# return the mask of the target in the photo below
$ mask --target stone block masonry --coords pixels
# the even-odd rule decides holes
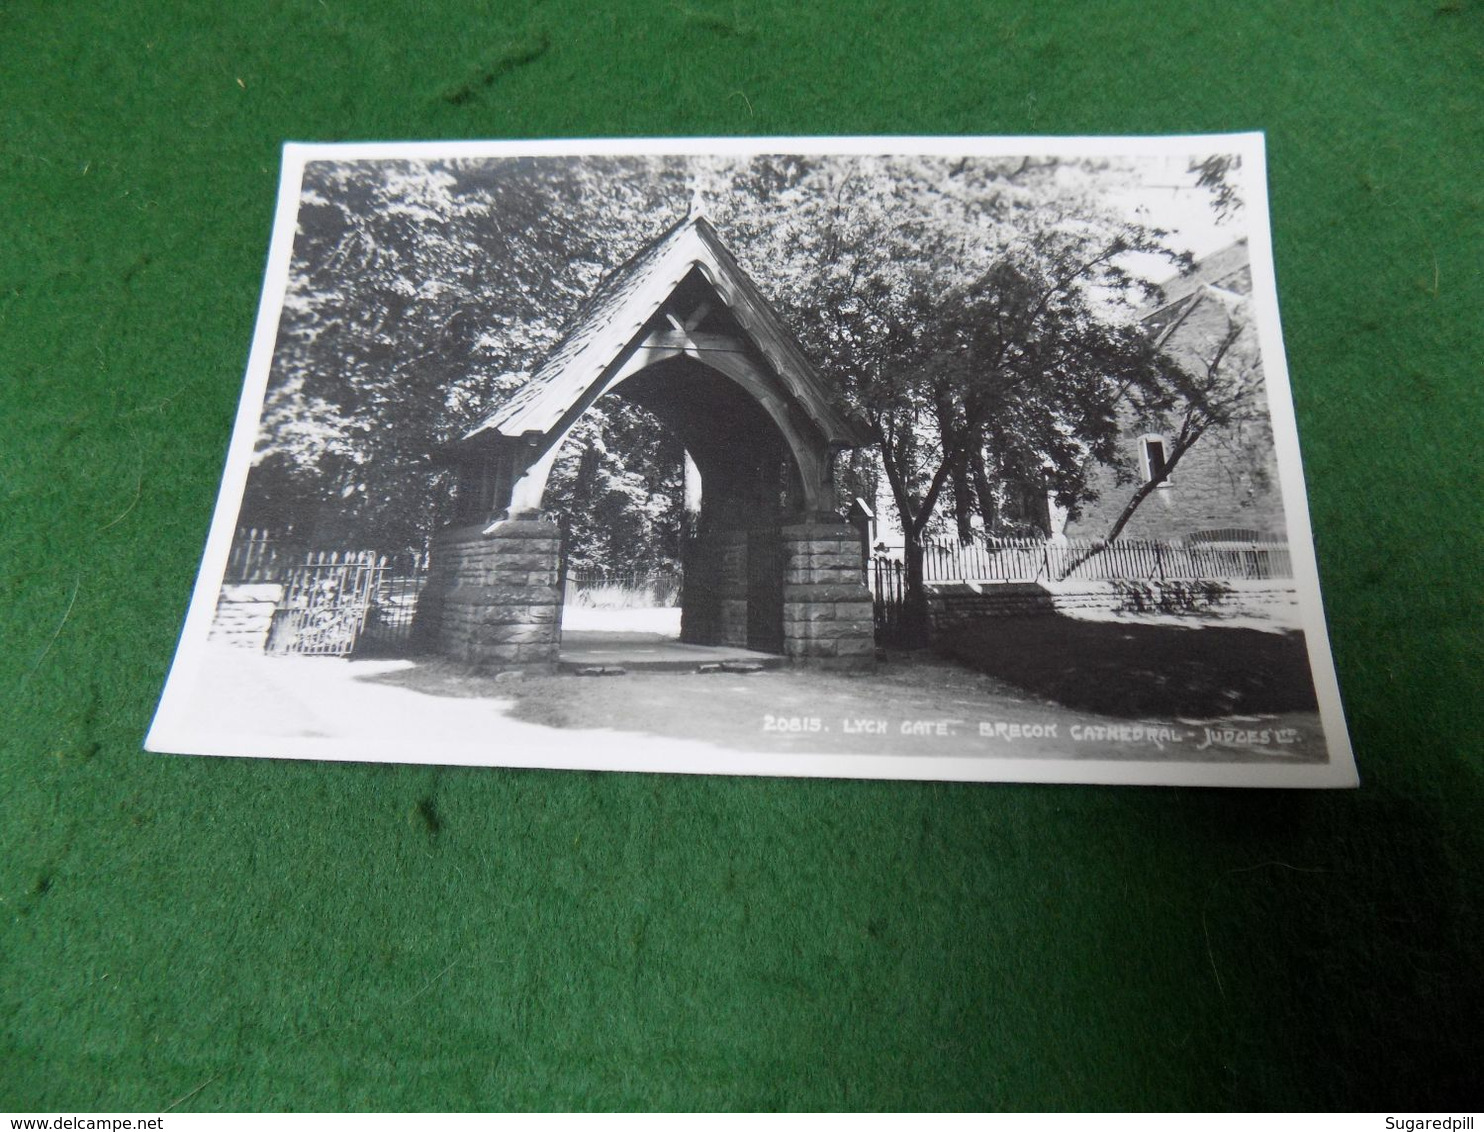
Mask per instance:
[[[479,526],[448,528],[434,538],[428,581],[419,600],[412,634],[415,647],[486,669],[554,670],[559,655],[561,596],[557,585],[560,540],[557,525],[545,520],[519,519],[499,522],[486,531]],[[866,583],[859,537],[855,528],[836,519],[804,522],[781,528],[783,651],[793,662],[813,667],[849,668],[870,666],[875,660],[873,605]],[[721,531],[700,536],[689,549],[685,565],[682,640],[697,644],[748,647],[749,583],[749,531]]]
[[[502,520],[487,531],[480,525],[444,529],[433,541],[428,582],[419,600],[412,639],[421,648],[492,671],[517,669],[554,671],[558,659],[561,601],[558,582],[560,531],[554,522],[537,519]]]
[[[823,668],[865,668],[875,663],[873,604],[866,582],[859,533],[853,526],[837,521],[811,521],[782,528],[784,556],[783,609],[785,653],[796,663]]]
[[[940,583],[927,586],[928,619],[933,635],[950,634],[955,628],[992,618],[1059,614],[1104,617],[1128,614],[1158,614],[1180,617],[1192,624],[1215,624],[1238,617],[1271,622],[1276,627],[1297,627],[1299,614],[1297,593],[1291,581],[1146,582],[1074,581],[1055,583]]]
[[[224,585],[220,593],[208,639],[222,641],[233,646],[261,652],[265,649],[275,610],[283,597],[283,585],[274,583]]]

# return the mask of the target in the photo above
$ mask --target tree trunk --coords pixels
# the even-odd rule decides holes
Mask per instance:
[[[1155,489],[1165,482],[1168,477],[1164,474],[1143,484],[1134,494],[1122,510],[1104,538],[1104,543],[1110,543],[1117,539],[1142,503]]]
[[[918,519],[921,509],[913,506],[904,475],[891,458],[892,454],[888,445],[882,442],[879,447],[883,457],[883,465],[898,513],[903,534],[905,571],[902,614],[900,624],[901,644],[912,649],[926,644],[927,632],[926,602],[923,574],[924,553],[921,538],[922,523]]]
[[[999,519],[997,505],[987,472],[982,452],[975,452],[971,459],[973,479],[985,532],[996,533],[999,528]]]
[[[1064,576],[1069,576],[1074,570],[1095,557],[1119,537],[1145,499],[1168,480],[1183,456],[1206,431],[1202,428],[1178,441],[1159,474],[1140,486],[1122,510],[1105,537],[1100,543],[1072,560],[1068,565]]]
[[[904,554],[906,570],[904,600],[902,619],[902,643],[909,648],[923,648],[928,642],[928,622],[924,575],[924,550],[919,534],[909,526],[904,533]]]

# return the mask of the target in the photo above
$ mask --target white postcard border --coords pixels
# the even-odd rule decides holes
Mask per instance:
[[[1109,137],[1008,136],[1004,137],[913,136],[551,139],[520,141],[285,143],[273,230],[250,356],[210,531],[179,644],[145,747],[155,753],[499,767],[842,778],[1006,782],[1317,788],[1354,787],[1359,781],[1345,719],[1324,614],[1285,351],[1283,346],[1272,251],[1264,135],[1255,133]],[[708,743],[600,731],[552,730],[550,741],[518,752],[493,751],[481,743],[445,743],[434,751],[409,749],[406,744],[224,733],[203,735],[181,725],[193,698],[258,431],[287,287],[305,165],[314,160],[497,158],[519,156],[765,155],[783,154],[1154,156],[1189,154],[1203,150],[1237,154],[1243,159],[1253,291],[1294,578],[1329,760],[1321,765],[1140,761],[1100,758],[969,758],[858,753],[825,755],[736,751]]]

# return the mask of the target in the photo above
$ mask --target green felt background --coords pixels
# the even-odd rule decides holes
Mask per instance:
[[[253,0],[229,4],[12,0],[0,7],[0,745],[0,1108],[75,1110],[583,1107],[1478,1107],[1481,1017],[1480,603],[1481,9],[1476,0],[1375,3],[822,4],[673,0],[628,4]],[[283,141],[747,133],[1149,133],[1266,129],[1277,271],[1327,609],[1364,788],[1330,794],[720,779],[181,759],[140,753],[190,593],[249,347]]]

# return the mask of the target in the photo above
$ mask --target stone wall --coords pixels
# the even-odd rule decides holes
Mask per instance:
[[[1242,528],[1280,535],[1286,529],[1271,427],[1266,418],[1210,430],[1182,458],[1169,480],[1146,497],[1121,536],[1128,538],[1182,538],[1194,532],[1225,528]],[[1115,469],[1098,463],[1090,469],[1089,482],[1097,497],[1081,507],[1078,518],[1069,522],[1064,533],[1072,538],[1103,538],[1141,482],[1140,437],[1160,432],[1136,420],[1131,410],[1121,410],[1120,458],[1134,475],[1133,481],[1120,483]],[[1164,343],[1164,351],[1190,373],[1203,373],[1213,349],[1230,327],[1228,308],[1212,298],[1198,305]],[[1250,279],[1244,270],[1222,279],[1222,286],[1250,292]],[[1173,441],[1164,433],[1167,449]]]
[[[224,585],[219,596],[208,639],[223,642],[232,646],[261,652],[265,649],[274,612],[283,596],[283,585],[274,583]]]
[[[782,529],[784,552],[784,651],[793,661],[813,667],[845,668],[870,666],[875,660],[873,604],[866,584],[859,532],[845,522],[816,521],[786,526]]]
[[[553,668],[558,658],[561,606],[558,584],[559,531],[553,522],[509,519],[484,532],[479,526],[450,527],[434,538],[428,582],[418,602],[412,640],[418,648],[487,668]],[[802,523],[782,528],[784,653],[796,662],[821,667],[858,667],[875,662],[873,605],[866,585],[858,531],[839,520]],[[712,532],[695,540],[686,557],[681,639],[689,643],[746,647],[748,642],[748,532]]]
[[[1201,531],[1226,528],[1250,529],[1269,534],[1282,534],[1286,528],[1278,487],[1276,460],[1266,426],[1247,424],[1243,443],[1235,443],[1230,434],[1214,433],[1202,438],[1184,456],[1168,482],[1150,493],[1120,536],[1132,539],[1176,539]],[[1072,538],[1103,538],[1138,487],[1138,479],[1120,484],[1112,467],[1096,464],[1089,472],[1089,484],[1097,493],[1096,499],[1083,505],[1078,518],[1067,523],[1064,534]],[[1138,469],[1140,438],[1145,430],[1132,426],[1124,430],[1122,445],[1130,467]]]
[[[1111,615],[1170,614],[1190,618],[1193,623],[1217,623],[1237,617],[1259,619],[1285,626],[1297,625],[1298,601],[1292,581],[1166,582],[1075,581],[1055,583],[941,583],[928,585],[928,621],[934,633],[986,618],[1052,614]]]
[[[413,635],[416,646],[487,669],[554,669],[558,653],[561,595],[557,583],[560,531],[554,522],[535,519],[502,520],[486,533],[481,525],[447,528],[434,537],[428,582],[419,600]]]

